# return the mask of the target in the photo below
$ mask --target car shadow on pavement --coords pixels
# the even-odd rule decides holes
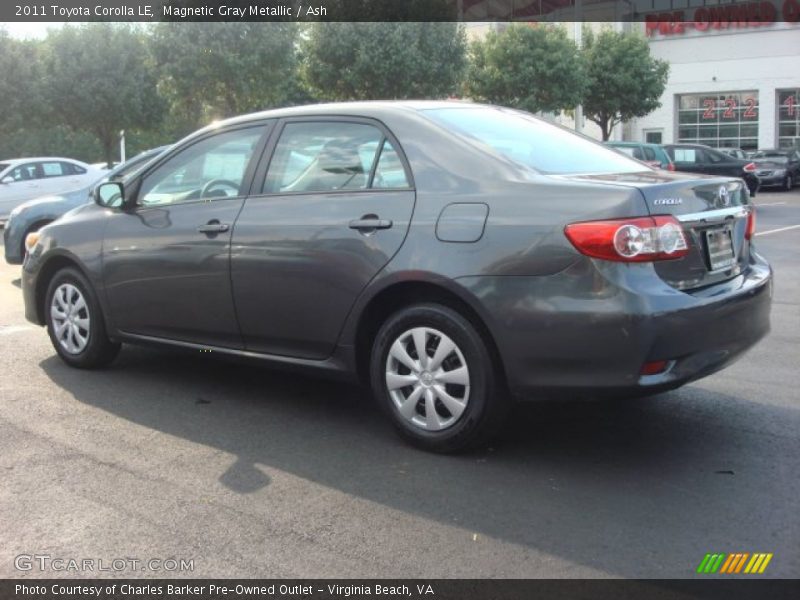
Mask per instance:
[[[461,456],[432,455],[409,447],[396,437],[390,425],[360,390],[352,386],[182,353],[125,347],[112,369],[89,372],[70,369],[54,356],[41,361],[44,372],[78,401],[144,427],[235,455],[234,465],[217,475],[219,482],[237,494],[256,494],[271,482],[259,466],[287,472],[320,485],[437,522],[555,555],[609,574],[631,577],[689,577],[704,553],[712,551],[768,551],[798,561],[795,501],[800,495],[799,479],[782,458],[799,449],[800,412],[710,391],[696,386],[647,399],[522,406],[496,446]],[[200,482],[197,488],[205,488],[214,482]]]

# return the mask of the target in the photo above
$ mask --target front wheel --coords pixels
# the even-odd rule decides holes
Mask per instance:
[[[502,424],[510,401],[498,383],[498,376],[485,342],[473,325],[458,312],[439,304],[419,304],[399,310],[383,324],[374,341],[371,362],[371,385],[376,399],[387,412],[401,435],[414,444],[427,450],[446,453],[464,450],[487,442]]]
[[[90,283],[76,268],[65,268],[57,273],[50,282],[46,295],[45,304],[47,331],[55,350],[64,361],[71,366],[79,368],[96,368],[108,365],[115,359],[120,349],[120,344],[108,339],[101,309]]]

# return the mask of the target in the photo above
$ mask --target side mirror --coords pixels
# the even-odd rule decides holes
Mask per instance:
[[[108,208],[118,208],[122,206],[124,199],[124,190],[123,185],[119,182],[107,182],[101,184],[95,188],[94,195],[94,202],[100,206]]]
[[[0,183],[5,184],[9,184],[14,182],[15,181],[13,177],[9,176],[7,176],[1,180]]]

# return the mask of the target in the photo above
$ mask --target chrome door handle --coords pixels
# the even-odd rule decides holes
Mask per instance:
[[[198,232],[208,234],[212,234],[225,232],[229,230],[229,224],[216,222],[210,222],[206,224],[199,226],[197,229]]]
[[[348,228],[360,230],[368,230],[387,229],[392,227],[393,222],[390,220],[375,218],[363,218],[350,221]]]

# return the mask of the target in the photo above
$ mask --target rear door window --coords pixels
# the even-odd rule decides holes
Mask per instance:
[[[70,172],[65,169],[65,164],[59,161],[54,161],[50,162],[44,162],[40,163],[43,175],[45,178],[56,177],[60,177],[68,174]]]
[[[379,128],[365,123],[345,122],[296,122],[285,125],[270,162],[263,189],[265,193],[318,193],[377,188],[408,188],[408,181],[404,168],[396,151]]]
[[[673,148],[674,156],[674,161],[680,163],[694,163],[698,162],[698,154],[696,149],[692,148]]]

